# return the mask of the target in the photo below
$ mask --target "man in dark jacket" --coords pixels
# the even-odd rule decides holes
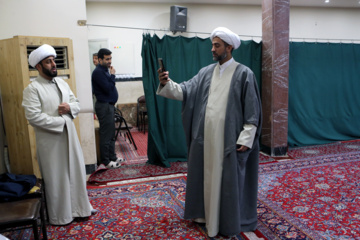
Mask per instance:
[[[117,168],[121,166],[120,162],[125,160],[117,157],[115,151],[115,131],[114,106],[118,99],[118,94],[115,83],[115,68],[111,65],[112,61],[111,51],[105,48],[101,48],[98,53],[98,59],[99,63],[96,67],[92,74],[92,79],[93,93],[96,97],[95,110],[99,123],[100,150],[101,162],[108,168]]]

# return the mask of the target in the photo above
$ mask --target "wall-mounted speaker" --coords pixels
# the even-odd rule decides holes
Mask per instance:
[[[171,30],[174,34],[179,31],[181,32],[185,32],[186,31],[187,21],[187,8],[185,7],[178,6],[174,5],[176,6],[171,6],[170,17],[170,32]]]

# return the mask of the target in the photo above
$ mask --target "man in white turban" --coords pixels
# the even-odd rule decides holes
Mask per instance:
[[[52,46],[45,44],[30,53],[29,58],[29,64],[38,70],[39,76],[26,87],[23,92],[23,100],[22,105],[25,111],[25,115],[30,124],[34,128],[36,136],[37,157],[42,177],[45,184],[47,206],[47,210],[50,224],[57,225],[62,225],[69,224],[76,217],[88,217],[95,211],[90,204],[87,193],[86,184],[85,164],[82,151],[73,120],[80,111],[80,105],[78,100],[74,95],[69,86],[65,81],[57,77],[57,72],[55,60],[56,52]]]
[[[240,37],[228,29],[224,27],[219,27],[215,29],[212,31],[210,38],[212,41],[214,37],[217,37],[221,39],[228,44],[233,46],[233,49],[236,49],[241,46],[239,45],[241,44]]]
[[[218,62],[201,69],[198,74],[186,82],[176,83],[169,78],[169,72],[158,69],[160,84],[156,94],[169,98],[182,101],[182,116],[188,147],[188,168],[185,209],[185,219],[191,219],[196,222],[201,222],[206,224],[208,236],[213,237],[219,234],[227,236],[238,234],[243,231],[254,231],[257,226],[257,200],[259,149],[259,139],[262,120],[260,97],[254,73],[247,67],[235,61],[232,56],[232,51],[240,46],[240,37],[227,28],[218,27],[211,34],[213,59]]]

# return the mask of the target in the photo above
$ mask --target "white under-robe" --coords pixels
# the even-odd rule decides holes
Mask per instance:
[[[205,213],[206,227],[210,238],[216,236],[219,230],[220,195],[224,147],[224,138],[225,116],[229,90],[230,85],[237,63],[233,62],[230,66],[226,68],[220,78],[220,73],[219,64],[215,67],[211,82],[205,116],[204,135],[204,195]]]
[[[91,215],[91,206],[87,195],[85,165],[81,147],[73,120],[80,111],[80,105],[77,99],[66,82],[60,78],[54,78],[51,82],[39,76],[23,91],[23,100],[22,105],[25,110],[25,115],[30,124],[34,127],[36,136],[37,158],[42,176],[45,183],[45,187],[47,206],[50,224],[57,225],[64,225],[70,223],[76,217],[86,217]],[[63,102],[68,103],[72,114],[58,115],[58,105]]]

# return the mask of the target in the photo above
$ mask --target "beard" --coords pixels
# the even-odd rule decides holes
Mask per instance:
[[[227,57],[227,53],[225,51],[220,55],[213,56],[213,60],[216,61],[220,61],[226,58]]]
[[[100,65],[106,68],[110,68],[111,64],[112,63],[108,63],[104,61],[98,63],[100,64]]]
[[[47,76],[52,78],[57,76],[57,71],[56,68],[54,72],[51,71],[51,70],[43,68],[43,73]]]

